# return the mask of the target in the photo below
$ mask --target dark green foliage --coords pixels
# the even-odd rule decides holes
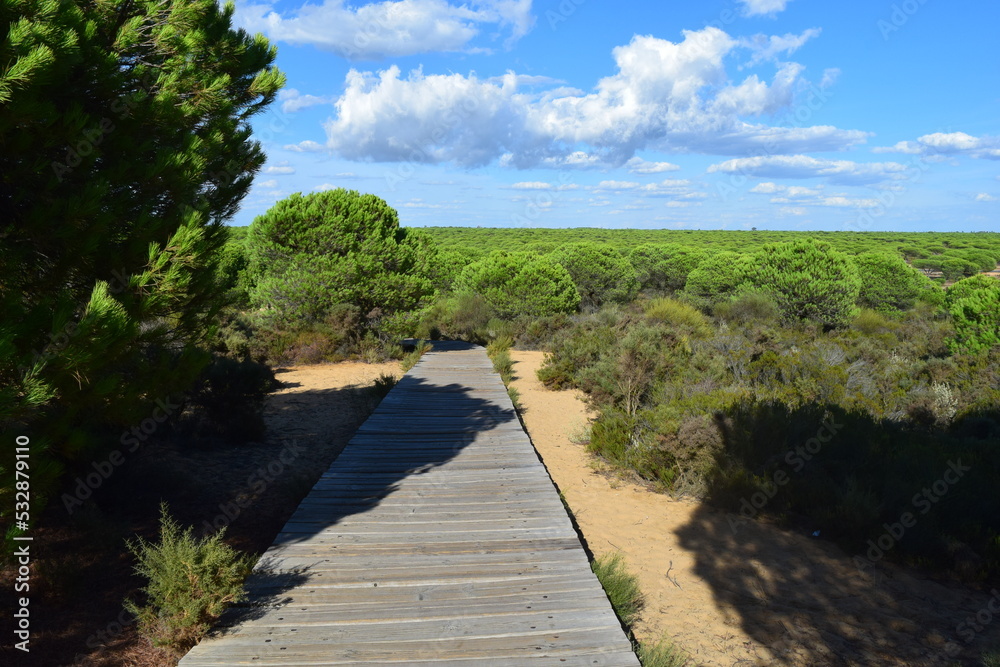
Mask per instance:
[[[249,261],[244,240],[234,240],[230,232],[230,238],[221,250],[218,268],[218,277],[219,289],[227,291],[229,304],[236,308],[244,309],[249,307],[249,274],[247,270]]]
[[[419,361],[422,356],[433,349],[433,345],[425,340],[418,340],[415,344],[412,350],[406,353],[401,362],[402,371],[407,372]]]
[[[953,318],[955,330],[955,335],[948,348],[954,353],[969,354],[982,354],[1000,346],[1000,281],[991,288],[977,290],[966,296],[952,300],[949,310]]]
[[[430,270],[430,277],[435,288],[443,292],[451,291],[455,280],[465,267],[478,259],[469,253],[456,250],[446,250],[437,253]]]
[[[961,299],[972,296],[982,291],[994,291],[1000,288],[1000,280],[987,275],[979,275],[961,280],[951,285],[946,292],[946,302],[950,305],[955,303]]]
[[[774,297],[786,322],[809,320],[831,327],[845,326],[853,316],[861,285],[857,270],[847,255],[834,250],[827,244],[810,241],[768,245],[753,256],[754,272],[747,284]]]
[[[705,258],[702,252],[692,248],[676,244],[643,244],[632,249],[627,256],[635,270],[641,289],[656,292],[673,292],[684,288],[689,275]]]
[[[125,607],[138,618],[139,632],[154,644],[181,655],[203,637],[226,608],[245,599],[243,583],[253,564],[253,558],[238,553],[222,541],[223,531],[203,539],[194,538],[191,526],[183,530],[170,516],[165,503],[161,507],[160,542],[150,543],[141,538],[127,545],[138,562],[134,570],[149,582],[143,589],[147,603],[140,605],[133,601],[125,601]]]
[[[590,307],[598,306],[606,302],[627,303],[633,299],[639,288],[634,267],[619,251],[611,247],[594,244],[571,244],[562,246],[552,253],[552,258],[568,271],[579,292],[583,305]]]
[[[392,375],[383,373],[377,378],[376,378],[372,387],[372,391],[376,397],[380,400],[386,396],[394,387],[398,381],[396,377]]]
[[[251,359],[274,366],[308,364],[340,361],[360,353],[359,346],[364,334],[364,322],[359,309],[351,304],[334,304],[322,320],[300,325],[283,322],[265,314],[253,312],[243,313],[228,312],[212,342],[212,348],[217,354],[236,359]]]
[[[569,273],[563,267],[546,257],[523,253],[508,253],[500,251],[466,267],[455,280],[454,289],[458,293],[480,295],[495,316],[507,319],[525,316],[534,318],[575,311],[581,301]]]
[[[267,394],[275,390],[279,385],[272,370],[266,365],[248,359],[238,360],[219,356],[203,372],[190,401],[193,407],[201,410],[192,419],[197,420],[197,433],[218,436],[230,441],[259,440],[264,434],[266,428],[263,418],[264,402]]]
[[[1000,258],[1000,235],[994,232],[960,233],[826,232],[715,230],[564,228],[509,228],[429,227],[421,230],[442,248],[482,254],[496,250],[519,251],[530,249],[545,253],[558,246],[573,243],[598,243],[612,246],[626,253],[635,247],[648,244],[659,245],[673,244],[698,250],[710,256],[723,251],[752,253],[764,245],[799,240],[807,236],[829,244],[834,248],[851,256],[871,251],[896,252],[908,258],[927,258],[944,253],[966,253],[970,251],[984,251]]]
[[[278,320],[295,324],[304,324],[322,320],[336,304],[352,304],[368,319],[415,308],[432,290],[430,267],[433,261],[433,249],[415,234],[399,226],[397,213],[381,199],[373,195],[339,189],[305,195],[297,193],[277,203],[252,224],[247,241],[252,280],[251,301],[256,307],[269,309]]]
[[[911,267],[898,255],[885,252],[869,252],[857,256],[854,261],[861,279],[861,286],[858,302],[861,306],[882,312],[890,312],[910,309],[922,292],[934,287],[925,276]]]
[[[796,478],[767,501],[765,511],[775,518],[803,521],[852,549],[862,546],[885,521],[896,521],[917,492],[943,476],[950,458],[958,457],[975,467],[949,495],[960,507],[941,511],[941,502],[895,550],[890,557],[917,560],[946,569],[960,567],[954,544],[964,544],[982,558],[980,570],[962,572],[973,578],[1000,571],[1000,550],[991,544],[1000,530],[1000,508],[987,480],[1000,472],[1000,346],[981,354],[948,357],[946,342],[953,336],[950,319],[938,309],[920,305],[893,318],[865,309],[845,328],[827,330],[809,323],[777,328],[773,302],[764,300],[772,313],[763,318],[757,308],[758,294],[744,294],[738,301],[718,305],[727,317],[695,338],[674,317],[650,318],[610,309],[583,317],[554,333],[540,378],[549,385],[581,387],[601,413],[592,425],[589,449],[606,460],[675,493],[712,497],[715,503],[739,513],[743,500],[762,492],[779,469]],[[806,459],[794,450],[807,443],[822,450]],[[829,420],[837,426],[835,439],[820,428]],[[733,304],[752,313],[734,319]],[[974,508],[975,498],[991,498]]]
[[[97,433],[134,424],[149,416],[157,398],[186,391],[211,357],[199,350],[226,295],[217,282],[218,252],[227,237],[222,222],[234,213],[266,156],[251,136],[250,119],[268,107],[284,79],[272,66],[276,52],[263,37],[232,29],[233,6],[221,7],[213,0],[137,0],[129,3],[11,0],[0,4],[0,27],[18,26],[3,33],[0,56],[0,277],[0,427],[32,434],[34,517],[63,465],[101,455],[118,440]],[[4,463],[2,488],[11,488]],[[14,507],[4,500],[3,515]]]
[[[705,257],[687,277],[685,292],[710,302],[727,299],[734,294],[739,287],[750,279],[753,267],[750,256],[736,252],[723,251]]]

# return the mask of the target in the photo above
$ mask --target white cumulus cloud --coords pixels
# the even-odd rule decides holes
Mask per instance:
[[[946,161],[953,156],[965,156],[982,159],[1000,160],[1000,137],[985,136],[981,137],[976,137],[963,132],[939,133],[926,134],[915,141],[901,141],[890,147],[875,147],[871,150],[876,153],[898,153],[924,156],[927,160]]]
[[[748,16],[767,15],[774,15],[784,10],[790,0],[738,0],[744,6],[744,14]]]
[[[278,99],[281,103],[282,111],[286,113],[293,113],[308,107],[324,104],[330,104],[334,101],[332,97],[326,97],[302,94],[297,89],[291,88],[279,91],[278,95]]]
[[[450,162],[469,167],[480,166],[499,160],[500,166],[570,168],[622,166],[640,150],[736,155],[766,148],[772,154],[841,149],[866,141],[868,133],[828,127],[775,127],[753,121],[754,117],[769,116],[794,103],[796,91],[806,88],[801,64],[783,63],[771,81],[763,81],[755,74],[737,83],[729,81],[723,59],[740,44],[720,29],[709,27],[699,31],[684,31],[684,40],[677,42],[641,35],[612,50],[618,71],[598,81],[592,92],[525,89],[516,73],[481,80],[476,74],[425,74],[420,68],[404,76],[395,65],[377,73],[352,70],[347,75],[344,94],[335,102],[336,115],[325,124],[330,149],[346,159],[435,163]]]
[[[735,159],[712,165],[708,169],[708,173],[721,173],[740,174],[748,176],[778,178],[826,178],[832,183],[859,185],[870,184],[899,178],[908,169],[905,165],[893,162],[879,163],[861,163],[845,160],[820,159],[804,155],[777,155]]]
[[[667,162],[659,162],[647,161],[639,157],[633,157],[625,163],[625,166],[630,173],[647,175],[681,170],[681,166]]]
[[[998,201],[998,198],[994,196],[987,193],[980,193],[975,196],[975,201],[980,202],[993,202]]]
[[[820,28],[809,28],[799,35],[792,33],[787,33],[781,36],[776,35],[770,36],[763,34],[758,34],[750,38],[744,38],[740,40],[740,44],[751,50],[752,54],[748,65],[755,65],[762,62],[776,60],[781,56],[791,55],[811,39],[817,37],[822,33]]]
[[[325,151],[326,147],[322,144],[311,140],[306,140],[296,144],[283,145],[283,149],[297,152],[318,152]]]
[[[337,0],[323,0],[318,4],[304,4],[295,11],[281,13],[274,9],[273,2],[244,0],[237,5],[236,22],[250,32],[263,32],[272,40],[295,44],[308,44],[350,59],[361,60],[412,55],[422,53],[448,51],[482,51],[484,47],[471,44],[485,30],[489,32],[505,31],[507,47],[532,29],[535,19],[532,11],[532,0],[472,0],[458,3],[445,0],[398,0],[358,4]]]

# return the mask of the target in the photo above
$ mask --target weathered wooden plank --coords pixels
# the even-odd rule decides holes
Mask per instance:
[[[250,602],[228,610],[220,627],[226,630],[202,642],[181,660],[182,667],[229,665],[423,665],[439,667],[519,667],[523,665],[635,667],[639,664],[595,576],[549,477],[521,427],[508,395],[481,348],[449,343],[423,357],[391,391],[304,500],[261,559],[247,583]]]
[[[225,657],[231,662],[200,663],[195,660],[184,664],[239,664],[236,660],[258,658],[253,664],[269,664],[274,658],[292,661],[283,664],[332,665],[375,663],[380,664],[407,664],[421,660],[465,659],[485,656],[507,659],[511,662],[497,664],[519,665],[539,657],[556,657],[594,653],[621,653],[630,649],[619,626],[602,628],[574,628],[553,632],[529,632],[503,636],[444,637],[406,641],[386,641],[375,643],[359,643],[344,647],[341,640],[304,642],[277,636],[270,643],[262,639],[253,644],[233,644],[230,637],[218,638],[217,643],[225,646]],[[215,641],[210,639],[203,643],[207,651]],[[200,653],[197,647],[191,654]],[[638,665],[637,659],[631,665]]]

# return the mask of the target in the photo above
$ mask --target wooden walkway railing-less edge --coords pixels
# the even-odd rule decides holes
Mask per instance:
[[[180,666],[263,665],[606,666],[640,665],[596,577],[553,485],[518,420],[505,389],[481,347],[441,343],[400,380],[297,509],[248,579],[251,601],[226,613],[219,628],[181,659]]]

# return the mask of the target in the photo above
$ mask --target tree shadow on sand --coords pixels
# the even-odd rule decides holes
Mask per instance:
[[[743,419],[718,418],[724,442],[718,465],[729,468],[729,475],[717,476],[708,493],[713,502],[702,504],[677,534],[682,546],[696,557],[695,571],[711,586],[720,611],[756,641],[758,660],[736,663],[789,666],[925,666],[980,665],[982,653],[1000,646],[1000,613],[981,613],[991,602],[1000,611],[1000,593],[993,598],[989,585],[978,590],[958,584],[943,574],[932,579],[922,572],[892,564],[900,546],[872,559],[855,541],[848,551],[824,538],[837,538],[840,544],[852,544],[836,524],[853,524],[852,529],[878,540],[889,517],[897,517],[910,501],[914,470],[875,456],[863,434],[873,426],[857,417],[819,405],[796,411],[762,411]],[[830,416],[843,427],[824,441],[805,466],[789,466],[785,454],[816,435]],[[988,488],[988,477],[961,482],[969,486],[938,504],[945,517],[920,517],[926,526],[938,530],[954,511],[961,514],[965,493]],[[811,493],[812,519],[791,512],[799,495]],[[757,518],[766,513],[785,517],[787,529]],[[885,486],[876,486],[866,471],[872,465],[884,475]],[[869,499],[872,483],[878,502],[845,503],[853,494]],[[744,480],[743,499],[736,495],[734,479]],[[830,512],[814,511],[826,494]],[[733,460],[746,466],[734,475]],[[911,537],[928,540],[913,527]],[[774,476],[779,470],[789,477],[787,482]],[[927,467],[939,475],[945,468]]]

